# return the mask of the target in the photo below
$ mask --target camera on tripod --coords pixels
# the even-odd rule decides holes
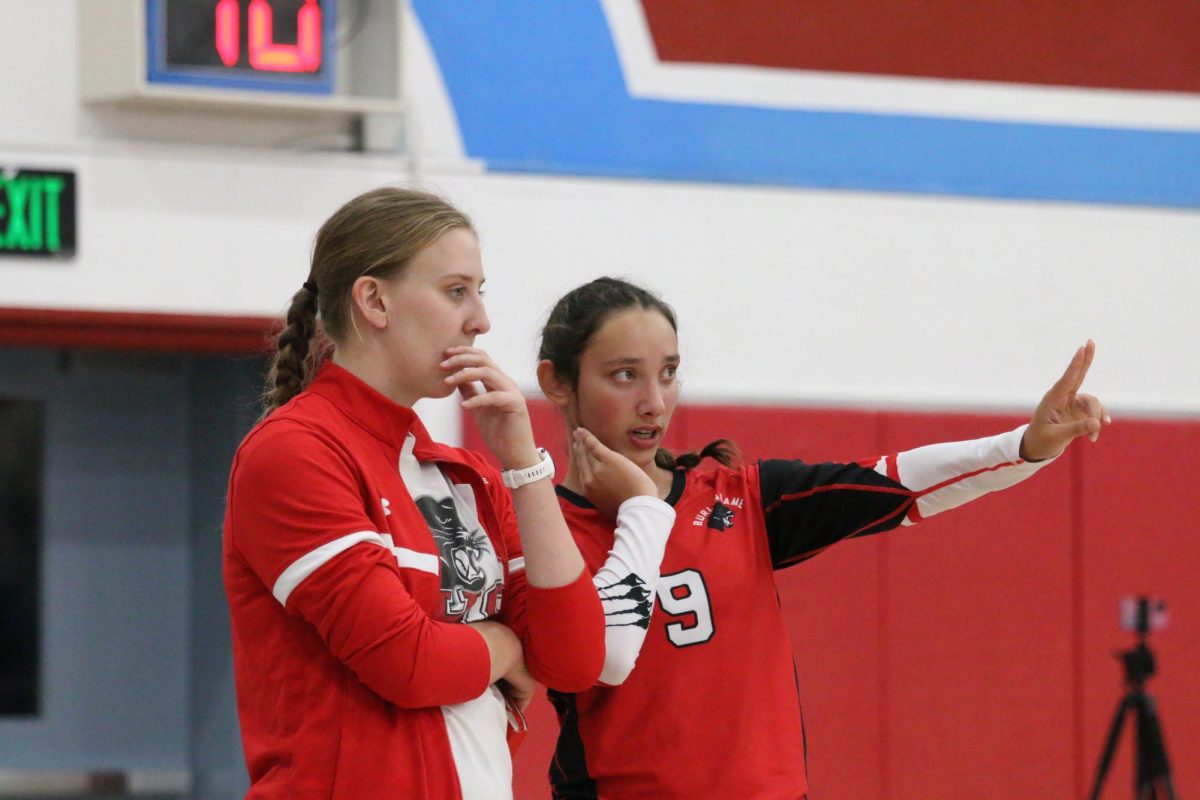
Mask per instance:
[[[1156,663],[1147,641],[1148,634],[1166,626],[1168,620],[1166,602],[1160,598],[1141,595],[1122,599],[1119,605],[1121,628],[1138,634],[1137,646],[1115,654],[1124,664],[1125,694],[1119,703],[1105,743],[1089,800],[1098,800],[1115,752],[1124,720],[1130,717],[1133,725],[1135,766],[1134,773],[1134,797],[1138,800],[1177,800],[1155,701],[1145,690],[1146,681],[1154,675]]]
[[[1131,631],[1143,636],[1151,632],[1165,628],[1169,620],[1166,602],[1163,598],[1140,595],[1139,596],[1122,598],[1119,605],[1121,627],[1125,630]]]

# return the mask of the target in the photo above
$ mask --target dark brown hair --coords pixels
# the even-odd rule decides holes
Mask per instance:
[[[567,293],[555,304],[543,329],[538,359],[549,361],[558,377],[565,380],[574,388],[578,385],[580,359],[592,337],[611,315],[629,309],[657,311],[668,321],[674,331],[678,330],[676,315],[671,306],[649,291],[621,279],[602,277],[580,286]],[[659,467],[670,470],[679,468],[692,469],[704,458],[710,457],[729,467],[738,456],[737,447],[725,438],[708,443],[700,452],[688,452],[677,457],[662,447],[655,454],[655,462]]]
[[[277,351],[267,377],[263,395],[263,418],[305,389],[319,363],[337,343],[343,340],[352,321],[350,299],[354,283],[362,276],[389,278],[399,275],[412,259],[446,232],[457,227],[475,231],[468,217],[439,197],[425,192],[394,187],[382,187],[359,195],[342,206],[321,227],[316,236],[309,275],[302,288],[292,298],[286,317],[286,325],[277,336]],[[315,348],[312,339],[319,333],[324,335]]]

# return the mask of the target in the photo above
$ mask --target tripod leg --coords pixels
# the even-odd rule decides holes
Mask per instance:
[[[1090,800],[1098,800],[1104,781],[1109,769],[1116,750],[1124,717],[1127,711],[1132,704],[1132,695],[1126,695],[1118,705],[1113,721],[1111,725],[1090,796]]]
[[[1138,693],[1135,697],[1137,754],[1136,777],[1136,797],[1144,796],[1150,800],[1176,800],[1163,738],[1153,699],[1144,693]]]

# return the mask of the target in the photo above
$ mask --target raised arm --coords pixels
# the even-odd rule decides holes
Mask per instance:
[[[457,388],[463,397],[462,407],[472,413],[485,443],[506,470],[530,468],[540,462],[525,399],[512,379],[501,370],[481,348],[457,347],[447,350],[448,357],[441,366],[450,373],[445,382]],[[584,563],[563,519],[551,480],[545,479],[527,484],[513,491],[513,502],[519,526],[527,579],[530,586],[541,588],[563,587],[574,582],[584,570]]]
[[[615,519],[614,543],[603,564],[595,573],[592,580],[604,608],[605,624],[605,659],[599,682],[609,686],[620,685],[633,670],[645,639],[654,605],[661,564],[670,532],[675,520],[675,508],[658,498],[654,481],[631,461],[607,447],[586,429],[576,428],[572,434],[571,459],[578,466],[584,496],[603,513]]]
[[[593,684],[600,671],[603,654],[603,612],[578,549],[567,528],[551,481],[547,478],[524,484],[510,492],[501,486],[492,486],[506,535],[513,540],[512,551],[520,555],[509,563],[510,601],[501,615],[522,640],[525,663],[533,677],[552,688],[575,692]],[[448,373],[446,384],[457,387],[463,398],[462,408],[472,412],[485,443],[506,470],[526,469],[539,463],[525,399],[513,381],[478,347],[451,347],[442,366]]]
[[[1058,457],[1072,440],[1085,435],[1095,441],[1102,427],[1112,421],[1097,398],[1079,392],[1095,352],[1093,341],[1078,349],[1063,374],[1045,394],[1028,424],[1003,434],[980,439],[931,445],[848,464],[807,464],[797,461],[764,461],[759,464],[762,499],[774,563],[780,568],[809,558],[840,539],[882,532],[902,524],[909,525],[1025,479]]]
[[[1062,376],[1050,387],[1033,413],[1030,423],[1005,434],[976,440],[932,445],[882,457],[874,465],[876,470],[893,478],[915,492],[915,501],[904,520],[907,525],[957,506],[990,492],[1009,487],[1030,476],[1062,453],[1074,439],[1085,435],[1095,442],[1103,425],[1111,424],[1111,419],[1101,403],[1094,396],[1078,392],[1094,357],[1095,345],[1090,339],[1087,344],[1077,349]]]

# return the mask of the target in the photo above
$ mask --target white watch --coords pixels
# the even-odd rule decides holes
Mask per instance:
[[[537,450],[540,459],[539,463],[525,469],[513,470],[504,470],[501,474],[504,485],[511,489],[516,489],[527,484],[546,478],[552,478],[556,472],[551,456],[544,447]]]

